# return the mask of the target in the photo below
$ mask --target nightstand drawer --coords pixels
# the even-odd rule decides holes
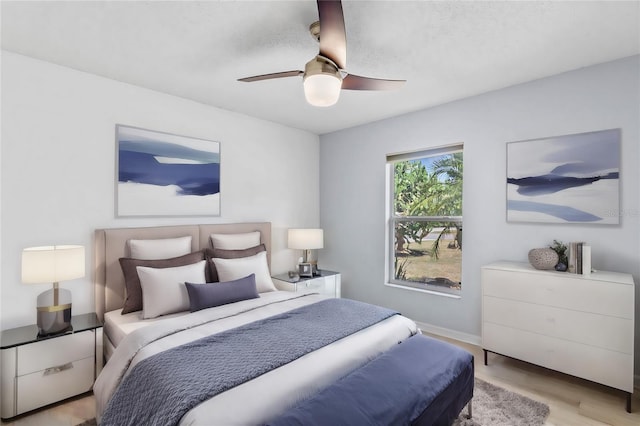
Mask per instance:
[[[18,347],[18,362],[17,376],[22,376],[31,373],[66,364],[70,362],[86,358],[94,358],[95,344],[94,331],[90,330],[49,339]]]
[[[272,277],[274,284],[278,290],[297,292],[316,292],[320,294],[332,297],[340,297],[341,293],[340,288],[341,285],[340,274],[335,272],[322,270],[320,275],[312,277],[300,279],[297,281],[286,274],[282,274]]]
[[[325,279],[312,279],[310,280],[302,280],[298,283],[299,291],[316,291],[322,293],[324,292],[325,283]]]
[[[102,366],[102,324],[95,313],[75,315],[71,319],[72,331],[43,338],[38,338],[38,326],[34,324],[2,331],[0,350],[0,415],[3,420],[25,413],[31,410],[81,394],[91,390],[95,376]],[[96,358],[96,347],[99,351]]]
[[[93,355],[91,357],[55,366],[55,367],[25,375],[17,378],[17,415],[48,404],[80,394],[91,390],[93,384],[94,370],[94,360]],[[82,334],[92,334],[90,333],[78,333]]]

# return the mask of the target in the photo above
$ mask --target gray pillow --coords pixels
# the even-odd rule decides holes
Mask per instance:
[[[189,297],[190,307],[190,312],[195,312],[203,309],[255,298],[259,297],[256,286],[255,274],[232,281],[201,284],[196,284],[187,282],[185,283]]]
[[[129,258],[120,258],[119,260],[125,280],[126,294],[126,299],[122,311],[123,315],[128,313],[142,310],[143,306],[142,290],[138,273],[136,268],[139,266],[157,268],[163,268],[184,266],[196,263],[200,261],[205,260],[204,251],[200,250],[186,255],[168,259],[150,260],[145,260]],[[205,277],[210,281],[209,268],[205,267]]]
[[[211,258],[234,259],[248,257],[255,255],[260,252],[267,250],[265,244],[261,244],[247,249],[230,250],[215,248],[209,248],[205,249],[205,254],[208,262],[210,278],[212,278],[206,282],[218,282],[219,280],[218,274],[214,263]]]

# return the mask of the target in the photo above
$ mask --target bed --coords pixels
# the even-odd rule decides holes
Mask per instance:
[[[253,223],[192,225],[143,228],[100,229],[95,232],[95,274],[96,312],[104,324],[104,357],[107,361],[94,386],[98,424],[262,425],[319,424],[335,423],[336,419],[350,419],[349,424],[396,424],[447,425],[454,420],[473,397],[473,356],[458,348],[422,335],[414,322],[392,310],[345,299],[332,299],[318,294],[281,292],[270,286],[271,223]],[[138,291],[131,284],[133,274],[138,281]],[[190,283],[175,286],[174,280]],[[330,421],[328,414],[338,415]]]

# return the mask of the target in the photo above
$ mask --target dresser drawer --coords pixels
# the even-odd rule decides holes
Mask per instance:
[[[626,354],[546,336],[496,324],[483,323],[482,347],[498,354],[505,355],[596,382],[629,392],[633,392],[633,355]]]
[[[17,375],[22,376],[31,373],[66,364],[73,361],[91,357],[94,358],[95,344],[94,331],[92,330],[49,339],[18,347],[18,361]]]
[[[590,280],[578,275],[565,273],[539,273],[517,272],[483,268],[481,273],[483,289],[483,295],[544,305],[629,319],[633,319],[634,311],[634,289],[632,285],[626,285],[613,282]]]
[[[483,321],[535,333],[602,348],[627,354],[633,354],[633,340],[628,337],[633,335],[633,322],[627,319],[553,307],[499,298],[491,296],[483,296]]]
[[[91,390],[94,376],[94,359],[93,355],[89,358],[76,360],[54,368],[34,372],[17,378],[17,415],[45,405],[65,399]],[[90,333],[78,333],[82,334],[92,334]]]

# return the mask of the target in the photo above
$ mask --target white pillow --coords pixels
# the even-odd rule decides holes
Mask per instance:
[[[230,259],[212,258],[216,268],[220,282],[226,282],[242,278],[251,274],[255,274],[256,285],[258,293],[268,292],[277,290],[271,278],[267,262],[266,251],[262,251],[256,255],[242,258]]]
[[[129,240],[130,257],[135,259],[146,260],[152,260],[165,259],[177,257],[191,253],[192,236],[186,236],[184,237],[162,239],[140,240]]]
[[[260,245],[260,232],[258,231],[253,232],[234,234],[211,234],[210,237],[213,247],[216,248],[228,250],[239,250],[254,247]]]
[[[140,266],[136,267],[138,274],[142,290],[142,303],[143,307],[142,312],[143,319],[155,318],[161,315],[184,311],[188,311],[190,307],[188,293],[186,289],[185,282],[197,283],[206,283],[205,272],[206,260],[204,260],[193,264],[184,266],[167,268],[156,268]]]

